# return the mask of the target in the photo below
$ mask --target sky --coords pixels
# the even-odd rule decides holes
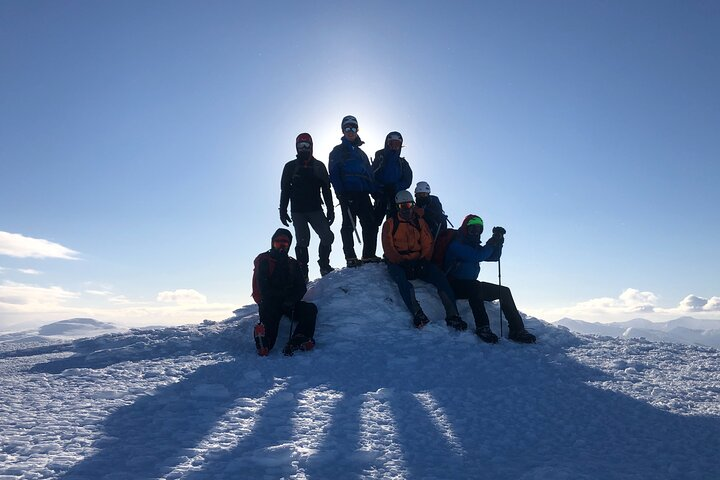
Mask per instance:
[[[186,323],[227,318],[236,307],[250,303],[252,262],[278,226],[279,183],[283,165],[295,157],[294,138],[303,131],[313,135],[315,157],[324,161],[340,139],[340,118],[351,113],[358,118],[365,151],[371,157],[392,129],[404,134],[404,155],[414,170],[414,181],[428,181],[455,226],[470,212],[507,229],[501,282],[511,287],[520,311],[551,321],[566,317],[610,322],[637,317],[659,320],[680,316],[720,318],[718,190],[720,148],[716,140],[720,119],[720,5],[716,2],[631,1],[463,2],[367,2],[352,4],[333,2],[7,1],[0,3],[0,330],[80,316],[132,325]],[[344,265],[338,220],[331,264]],[[485,263],[480,280],[497,281],[497,265]],[[316,236],[311,239],[311,277],[317,277]]]

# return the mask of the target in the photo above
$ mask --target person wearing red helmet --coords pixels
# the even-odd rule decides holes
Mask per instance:
[[[297,239],[295,250],[296,258],[300,264],[307,283],[309,256],[308,249],[310,242],[310,226],[320,238],[318,250],[320,273],[323,276],[334,270],[330,265],[329,258],[334,237],[330,227],[334,220],[334,208],[328,172],[324,164],[313,157],[313,140],[309,133],[300,133],[296,139],[297,158],[286,163],[281,177],[280,220],[286,227],[292,221]],[[326,207],[326,214],[322,209],[323,201]],[[286,212],[290,203],[291,215]]]

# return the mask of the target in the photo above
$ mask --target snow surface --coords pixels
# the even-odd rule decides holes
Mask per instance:
[[[383,265],[367,265],[357,269],[342,269],[312,283],[306,298],[318,304],[317,349],[285,358],[278,347],[266,358],[257,357],[250,332],[257,319],[257,307],[246,306],[225,322],[119,333],[59,344],[0,343],[0,479],[340,479],[359,478],[382,479],[716,479],[720,478],[720,396],[719,351],[705,347],[573,334],[569,330],[528,317],[526,326],[539,337],[536,345],[519,345],[504,339],[497,345],[482,344],[471,332],[449,331],[432,287],[416,281],[418,299],[433,322],[420,331],[411,327],[411,319]],[[495,332],[499,332],[497,306],[487,304]],[[473,324],[467,301],[459,302],[461,314]],[[280,345],[289,333],[287,320],[280,329]]]

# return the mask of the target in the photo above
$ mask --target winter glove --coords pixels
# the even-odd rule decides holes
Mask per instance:
[[[333,209],[328,209],[327,216],[328,224],[331,225],[332,225],[335,219],[335,214]]]
[[[292,221],[286,210],[284,210],[280,209],[280,219],[282,224],[287,227]]]
[[[493,233],[492,237],[487,241],[486,245],[502,246],[504,243],[504,235],[507,231],[502,227],[494,227],[492,231]]]

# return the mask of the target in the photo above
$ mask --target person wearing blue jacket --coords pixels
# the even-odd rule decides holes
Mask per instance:
[[[484,305],[485,301],[500,300],[501,309],[509,325],[509,339],[521,343],[534,343],[537,338],[526,330],[509,288],[507,287],[477,280],[480,270],[480,263],[484,261],[498,261],[501,257],[505,231],[503,227],[494,227],[492,236],[483,247],[480,240],[483,229],[483,219],[476,215],[468,215],[464,220],[455,237],[449,244],[445,253],[443,266],[452,289],[457,299],[468,299],[476,324],[476,334],[482,340],[488,343],[497,343],[498,337],[490,329],[488,316]]]
[[[376,221],[370,195],[376,193],[377,189],[372,169],[368,157],[360,148],[363,143],[358,134],[358,122],[354,116],[347,116],[342,119],[341,126],[343,134],[340,144],[333,148],[329,156],[329,171],[330,181],[340,203],[342,215],[341,235],[344,253],[348,267],[358,266],[364,262],[381,262],[380,258],[376,256],[378,225]],[[358,260],[355,252],[353,235],[356,231],[358,219],[362,229],[362,260]]]
[[[394,131],[387,134],[384,148],[376,152],[372,164],[375,180],[378,185],[378,191],[375,195],[375,212],[378,225],[382,224],[385,219],[393,216],[396,211],[395,196],[398,192],[406,190],[411,186],[413,177],[412,169],[406,159],[400,156],[404,137],[398,132]]]

